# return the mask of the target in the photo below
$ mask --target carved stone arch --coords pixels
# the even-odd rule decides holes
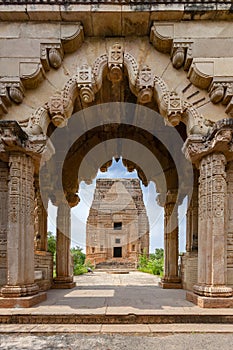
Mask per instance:
[[[94,102],[96,93],[101,89],[104,76],[107,76],[109,80],[112,80],[113,84],[118,82],[122,79],[121,75],[124,67],[126,68],[130,90],[137,98],[137,103],[142,104],[146,104],[153,101],[157,104],[159,112],[164,118],[166,123],[172,126],[178,125],[182,121],[186,126],[188,136],[190,133],[205,134],[209,131],[211,124],[205,121],[192,104],[184,100],[174,91],[170,91],[164,80],[160,77],[153,75],[149,66],[145,65],[139,67],[135,58],[128,52],[124,53],[121,45],[116,43],[110,48],[109,52],[98,57],[95,61],[92,67],[87,65],[83,65],[77,69],[77,73],[68,80],[61,91],[50,97],[49,101],[43,106],[37,109],[29,119],[26,131],[32,135],[43,133],[45,134],[50,121],[57,127],[64,126],[73,113],[75,102],[79,96],[82,103],[81,108],[88,107],[89,104]],[[25,126],[24,122],[21,126]]]

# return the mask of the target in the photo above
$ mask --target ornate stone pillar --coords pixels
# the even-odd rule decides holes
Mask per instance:
[[[177,192],[171,192],[169,191],[166,196],[166,199],[164,207],[164,276],[161,282],[162,288],[181,288],[181,283],[180,278],[178,272],[178,253],[179,255],[178,246],[179,248],[178,241],[178,213]]]
[[[228,217],[227,194],[226,169],[226,165],[228,161],[232,161],[233,155],[232,141],[233,127],[233,123],[231,119],[223,119],[215,124],[212,131],[205,137],[201,135],[190,135],[186,141],[183,150],[188,158],[200,169],[198,198],[199,202],[198,213],[198,281],[193,288],[194,293],[190,292],[186,294],[187,299],[202,307],[233,307],[232,289],[227,283],[227,266],[226,262],[227,256],[227,225]]]
[[[47,207],[45,208],[41,197],[39,185],[39,179],[37,175],[34,182],[35,186],[35,250],[40,251],[47,251]]]
[[[71,218],[71,210],[68,204],[63,202],[58,205],[57,216],[57,226],[56,249],[56,277],[54,280],[54,288],[72,288],[76,285],[73,281],[73,276],[70,270],[70,252]]]
[[[225,219],[227,215],[226,208],[226,197],[227,191],[225,166],[227,161],[223,153],[212,153],[202,158],[200,164],[199,195],[199,230],[198,273],[198,283],[193,289],[196,294],[208,297],[228,297],[232,296],[232,289],[226,286],[226,234]]]
[[[7,282],[7,224],[8,218],[7,220],[8,208],[8,172],[9,172],[8,168],[8,164],[5,162],[0,161],[0,285],[5,285]]]
[[[30,296],[38,293],[39,288],[34,282],[34,229],[33,225],[34,221],[34,190],[33,186],[34,166],[33,161],[31,157],[19,152],[10,153],[9,160],[9,184],[8,190],[9,194],[8,201],[9,208],[8,215],[7,257],[7,283],[1,290],[1,295],[6,298],[13,298],[25,296]]]
[[[231,285],[233,285],[233,161],[230,161],[227,166],[227,219],[227,226],[226,224],[227,232],[227,283]]]
[[[191,253],[193,251],[197,251],[198,247],[198,173],[196,169],[194,169],[194,180],[193,191],[191,199],[189,203],[189,205],[186,216],[186,251],[187,253]]]

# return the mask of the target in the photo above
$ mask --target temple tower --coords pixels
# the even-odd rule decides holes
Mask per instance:
[[[87,221],[86,248],[87,260],[94,264],[105,262],[137,263],[139,254],[144,252],[149,253],[149,224],[141,189],[139,179],[98,179],[96,183],[96,187],[92,204]]]

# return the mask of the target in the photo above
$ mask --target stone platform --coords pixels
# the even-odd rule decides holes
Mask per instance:
[[[94,273],[76,277],[76,286],[73,290],[61,289],[55,289],[47,291],[47,300],[29,309],[19,308],[0,309],[0,325],[21,325],[23,330],[24,325],[45,325],[52,324],[72,326],[81,325],[92,326],[93,330],[95,325],[117,325],[121,330],[123,325],[127,326],[140,325],[149,329],[147,325],[164,325],[165,329],[172,329],[174,324],[179,325],[193,324],[193,330],[195,325],[200,324],[223,324],[232,326],[233,322],[233,308],[223,309],[203,309],[186,300],[186,291],[182,290],[165,290],[159,287],[159,279],[155,276],[139,272],[131,272],[128,274],[110,274],[103,272],[94,272]]]
[[[12,298],[6,298],[0,297],[0,311],[1,309],[2,308],[29,308],[33,306],[46,300],[47,299],[47,295],[46,292],[43,292],[38,294],[26,297]]]

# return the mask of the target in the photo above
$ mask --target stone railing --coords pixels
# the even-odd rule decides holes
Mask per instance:
[[[91,4],[95,5],[102,4],[109,4],[132,5],[137,5],[170,4],[176,4],[195,5],[199,5],[204,4],[202,5],[215,4],[231,4],[233,0],[91,0],[93,1],[87,0],[0,0],[0,5],[13,5],[36,4],[42,4],[61,5],[84,4]]]

